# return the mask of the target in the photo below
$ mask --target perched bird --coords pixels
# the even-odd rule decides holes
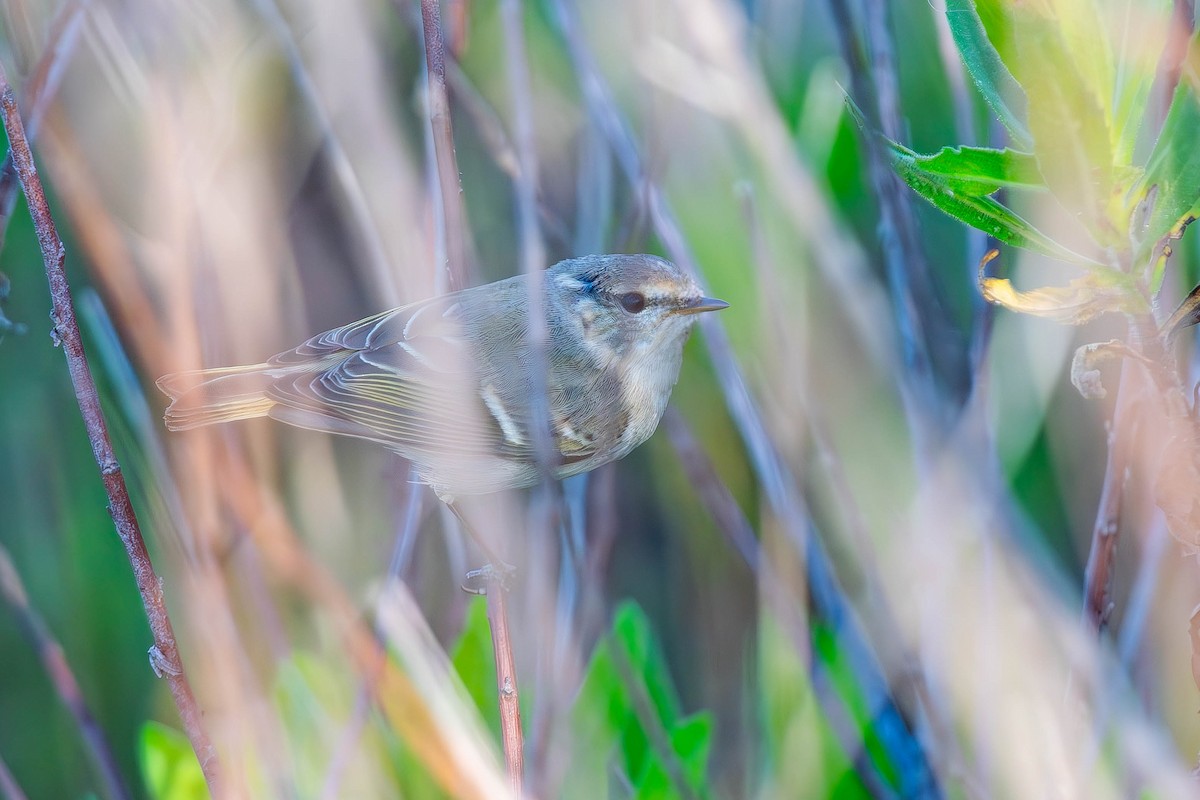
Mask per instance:
[[[411,461],[419,477],[445,499],[536,484],[539,476],[532,433],[530,348],[528,342],[529,278],[518,276],[397,308],[315,336],[299,346],[259,364],[169,374],[156,383],[173,400],[164,415],[168,429],[183,430],[214,423],[265,416],[301,427],[362,438],[383,444]],[[546,368],[550,432],[558,457],[552,468],[557,477],[577,475],[624,456],[654,433],[678,377],[684,345],[698,313],[726,308],[728,303],[704,296],[694,280],[669,261],[651,255],[594,255],[561,261],[542,274],[543,305],[548,337]]]

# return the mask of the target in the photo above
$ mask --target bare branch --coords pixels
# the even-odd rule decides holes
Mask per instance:
[[[501,742],[507,768],[510,786],[515,797],[522,797],[524,764],[522,728],[516,670],[510,633],[506,599],[507,589],[504,585],[500,569],[499,565],[489,570],[486,592],[487,611],[495,661],[501,728]]]
[[[109,501],[109,511],[132,567],[154,639],[151,661],[157,672],[166,679],[186,733],[199,761],[211,793],[221,797],[217,756],[203,724],[202,715],[186,676],[164,600],[161,584],[149,556],[120,467],[112,447],[96,388],[84,350],[68,282],[64,271],[65,251],[53,221],[33,159],[12,88],[0,66],[0,103],[3,107],[4,121],[17,171],[35,226],[51,291],[56,336],[64,351],[79,407]]]

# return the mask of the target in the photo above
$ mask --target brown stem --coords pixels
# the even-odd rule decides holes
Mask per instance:
[[[421,0],[421,14],[427,76],[428,103],[442,209],[446,233],[446,257],[450,291],[466,288],[467,282],[466,213],[462,198],[462,190],[456,156],[446,83],[444,45],[438,0]]]
[[[512,644],[510,636],[503,568],[495,564],[488,572],[486,587],[487,610],[495,660],[501,730],[501,742],[510,784],[514,797],[522,797],[524,763],[523,741],[517,680]]]
[[[109,511],[132,567],[154,640],[150,655],[155,672],[166,679],[186,733],[199,761],[210,791],[215,796],[221,796],[216,753],[203,725],[202,716],[185,673],[159,582],[142,536],[122,473],[111,444],[95,384],[86,358],[64,267],[65,251],[56,229],[33,159],[12,88],[0,66],[0,104],[3,108],[4,123],[19,178],[35,225],[52,297],[54,332],[64,351],[79,407],[109,501]]]
[[[1129,437],[1121,428],[1128,391],[1119,391],[1108,437],[1108,451],[1101,495],[1097,511],[1085,573],[1084,592],[1084,613],[1086,621],[1093,632],[1100,634],[1106,629],[1113,608],[1112,584],[1127,463],[1124,441]]]
[[[100,726],[91,710],[60,645],[53,637],[41,617],[31,605],[23,584],[7,550],[0,545],[0,594],[12,609],[24,634],[42,661],[45,670],[60,699],[74,719],[86,748],[100,774],[107,796],[114,798],[128,798],[132,796],[121,776],[120,769]]]

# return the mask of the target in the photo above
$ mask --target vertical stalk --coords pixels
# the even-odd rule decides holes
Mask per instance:
[[[96,388],[84,350],[64,265],[66,253],[53,221],[33,159],[12,87],[0,66],[0,104],[13,160],[33,219],[50,288],[53,307],[54,334],[63,349],[79,407],[109,501],[109,511],[130,562],[154,640],[149,652],[152,667],[168,684],[186,734],[198,758],[211,794],[221,797],[217,756],[202,722],[202,715],[185,672],[164,600],[161,584],[151,561],[107,429]]]

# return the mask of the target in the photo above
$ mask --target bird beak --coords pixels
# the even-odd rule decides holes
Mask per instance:
[[[689,301],[686,304],[675,310],[675,313],[687,315],[719,310],[724,309],[729,307],[729,303],[718,299],[706,297],[702,297]]]

